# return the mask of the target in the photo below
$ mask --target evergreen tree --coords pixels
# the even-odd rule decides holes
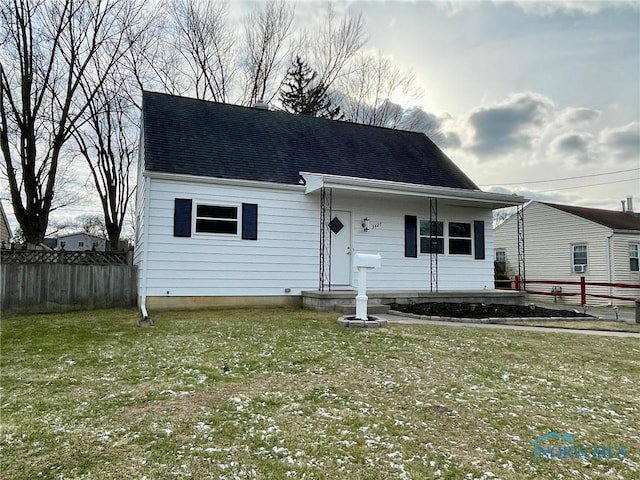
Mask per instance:
[[[317,75],[312,68],[308,66],[300,56],[297,56],[287,74],[280,93],[280,98],[283,108],[288,112],[296,114],[303,114],[318,117],[333,119],[340,119],[340,107],[333,107],[331,100],[327,94],[327,87],[321,82],[313,85]]]

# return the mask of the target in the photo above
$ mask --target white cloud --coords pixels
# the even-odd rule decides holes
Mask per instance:
[[[553,157],[574,161],[580,164],[584,164],[588,163],[593,159],[593,155],[596,145],[592,134],[581,132],[568,132],[559,135],[550,142],[549,149]]]
[[[467,125],[471,134],[471,143],[466,147],[480,159],[512,154],[523,151],[532,151],[536,146],[536,140],[540,137],[543,126],[549,119],[549,115],[554,107],[553,102],[543,95],[530,92],[510,94],[506,100],[489,105],[483,105],[472,110],[468,116]]]
[[[621,127],[615,128],[606,128],[601,131],[598,139],[605,155],[615,161],[626,163],[627,162],[634,162],[637,166],[640,162],[640,122],[635,121]]]
[[[638,3],[633,1],[614,1],[608,0],[604,1],[592,0],[558,0],[550,1],[528,0],[521,0],[514,3],[519,7],[527,14],[543,16],[550,16],[558,13],[594,15],[601,12],[606,9],[617,8],[629,8],[638,9]],[[505,3],[505,0],[493,0],[497,3]]]
[[[510,194],[515,193],[524,197],[527,199],[537,201],[562,204],[577,205],[580,203],[580,195],[574,192],[569,192],[560,189],[552,191],[541,191],[524,186],[519,186],[516,188],[508,189],[498,186],[494,186],[486,189],[488,191],[497,193]]]
[[[602,111],[594,109],[579,107],[568,107],[558,113],[558,120],[562,123],[566,123],[574,125],[586,125],[590,124],[597,119],[601,117]]]

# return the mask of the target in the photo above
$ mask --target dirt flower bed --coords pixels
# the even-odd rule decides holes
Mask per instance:
[[[391,304],[391,310],[420,315],[459,318],[474,318],[478,319],[489,318],[527,318],[531,317],[540,318],[551,318],[556,317],[571,318],[582,317],[593,318],[589,315],[570,310],[559,310],[533,306],[510,305],[500,304],[454,303],[444,303],[434,302],[432,303],[398,304]]]

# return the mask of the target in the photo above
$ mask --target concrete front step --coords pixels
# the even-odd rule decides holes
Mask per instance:
[[[389,305],[375,304],[369,304],[367,310],[367,314],[383,314],[387,313],[390,309]],[[347,315],[351,314],[355,314],[356,308],[355,304],[348,304],[344,305],[335,305],[334,310]]]

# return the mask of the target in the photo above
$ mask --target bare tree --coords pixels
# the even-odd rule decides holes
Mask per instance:
[[[338,86],[340,101],[338,102],[346,119],[356,123],[394,128],[401,127],[405,111],[403,107],[391,100],[394,95],[401,95],[405,97],[418,97],[420,92],[413,75],[404,71],[393,65],[390,59],[380,53],[376,55],[362,54],[355,60],[351,73],[340,81]]]
[[[308,51],[311,65],[318,74],[318,83],[324,84],[327,89],[331,89],[337,79],[344,75],[350,62],[367,41],[364,32],[364,23],[362,15],[351,16],[347,15],[339,17],[334,8],[332,2],[328,2],[325,17],[316,30],[304,37],[309,39],[303,44]]]
[[[41,243],[44,237],[56,192],[56,182],[60,158],[64,147],[105,78],[131,46],[131,39],[125,35],[125,26],[136,20],[140,8],[131,0],[2,0],[0,7],[0,38],[2,38],[0,76],[0,147],[2,151],[15,215],[23,231],[27,242],[33,244]],[[78,95],[83,81],[88,85],[85,95]]]
[[[174,95],[182,95],[188,93],[191,80],[182,74],[182,55],[175,47],[176,37],[172,32],[175,26],[164,9],[158,9],[154,12],[145,11],[146,27],[138,32],[136,40],[131,42],[131,48],[129,54],[123,58],[124,68],[130,73],[135,86],[129,93],[137,107],[141,110],[141,92],[146,89],[156,89]]]
[[[292,6],[284,1],[269,0],[261,9],[253,11],[247,16],[244,23],[246,48],[246,54],[241,63],[244,81],[242,104],[247,105],[252,105],[258,100],[270,101],[276,95],[285,75],[284,60],[289,56],[285,49],[285,44],[291,32],[294,10]]]
[[[92,215],[88,214],[76,217],[75,221],[76,220],[79,230],[86,233],[97,236],[102,237],[106,236],[106,228],[103,219],[100,215]]]
[[[111,77],[107,79],[90,101],[85,124],[73,133],[80,152],[86,161],[102,206],[104,217],[104,225],[111,249],[118,249],[120,237],[128,206],[134,192],[134,187],[131,178],[132,169],[135,164],[138,148],[138,126],[139,110],[127,95],[123,94],[129,85],[125,79]]]
[[[197,98],[222,102],[228,101],[235,73],[234,63],[237,56],[235,45],[236,40],[228,18],[228,3],[218,1],[202,2],[195,0],[176,0],[171,3],[171,16],[173,20],[173,46],[183,61],[182,75]]]

